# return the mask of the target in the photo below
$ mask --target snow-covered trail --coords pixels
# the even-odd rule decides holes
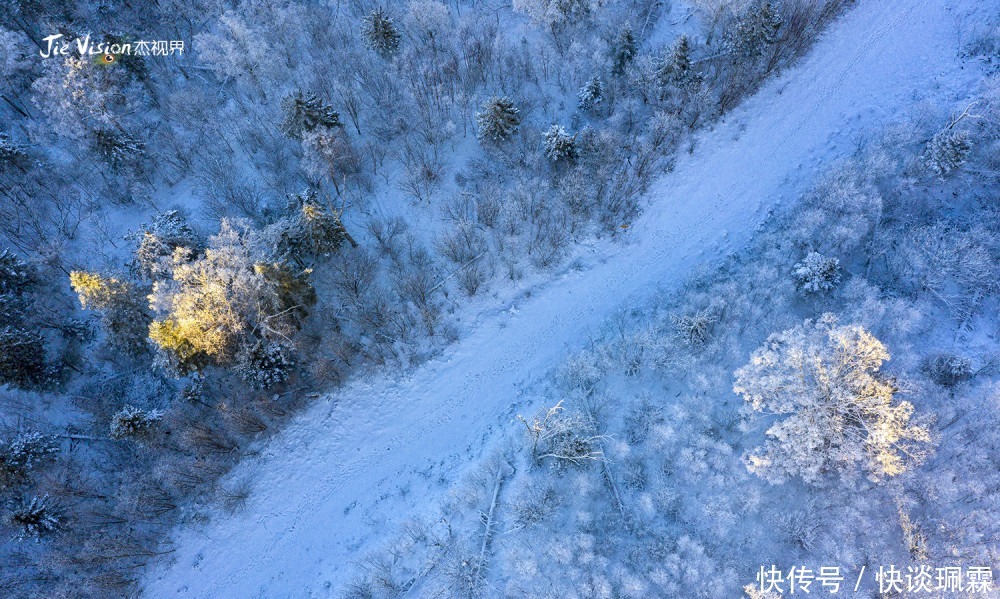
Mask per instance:
[[[768,208],[794,197],[828,159],[849,154],[864,133],[888,123],[918,101],[953,102],[968,93],[974,73],[964,73],[958,55],[961,17],[974,0],[862,0],[827,32],[808,57],[745,103],[712,131],[701,135],[694,153],[680,157],[676,170],[656,184],[647,213],[631,228],[632,243],[617,248],[603,261],[550,282],[511,311],[484,317],[439,359],[426,363],[401,380],[358,381],[332,396],[318,401],[268,446],[264,456],[240,466],[239,471],[253,474],[254,489],[244,513],[233,517],[220,516],[207,526],[178,530],[175,558],[149,573],[146,580],[147,597],[331,597],[343,583],[353,561],[388,538],[398,524],[430,504],[457,478],[497,425],[510,426],[509,407],[518,400],[518,390],[546,372],[616,310],[682,280],[695,265],[745,244]]]

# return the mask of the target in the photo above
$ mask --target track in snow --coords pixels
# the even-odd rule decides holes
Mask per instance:
[[[342,585],[354,559],[386,540],[398,524],[428,505],[446,488],[440,481],[457,481],[472,452],[489,434],[518,399],[518,390],[546,372],[618,309],[639,302],[658,288],[679,284],[694,265],[743,246],[768,209],[797,195],[828,160],[847,155],[865,134],[888,123],[922,99],[946,104],[964,96],[973,74],[963,74],[958,56],[958,16],[945,0],[863,0],[836,23],[797,66],[770,83],[714,129],[699,136],[696,152],[679,158],[676,170],[654,186],[648,212],[630,229],[633,240],[596,266],[555,279],[518,306],[516,313],[483,318],[466,337],[401,380],[357,381],[311,407],[268,446],[264,457],[242,464],[237,471],[253,474],[254,490],[243,514],[177,532],[175,557],[146,576],[146,596],[160,598],[328,597]]]

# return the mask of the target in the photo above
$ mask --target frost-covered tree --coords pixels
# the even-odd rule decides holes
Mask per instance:
[[[945,387],[952,387],[970,379],[973,375],[972,361],[968,357],[945,353],[939,353],[927,357],[923,362],[922,368],[934,382]]]
[[[291,138],[301,139],[304,134],[312,132],[319,128],[326,128],[331,129],[343,126],[339,113],[331,106],[322,101],[315,93],[306,93],[299,90],[283,99],[282,106],[285,115],[281,125],[282,131]]]
[[[307,172],[314,177],[321,178],[325,177],[332,183],[338,195],[342,193],[343,183],[347,178],[357,174],[360,169],[360,159],[355,149],[341,126],[335,127],[321,127],[305,132],[302,137],[303,157],[303,164]]]
[[[25,389],[44,387],[55,381],[54,369],[47,363],[44,338],[36,331],[15,326],[5,326],[0,329],[0,384],[5,384]]]
[[[603,102],[604,96],[604,84],[599,76],[593,75],[577,93],[578,107],[582,110],[588,112],[593,112]]]
[[[909,463],[919,458],[929,437],[927,429],[909,422],[914,408],[909,402],[896,400],[897,386],[879,370],[890,355],[880,341],[859,326],[838,324],[833,314],[826,314],[817,321],[808,320],[796,327],[770,336],[764,345],[752,353],[749,363],[735,372],[734,391],[742,396],[755,411],[783,417],[767,429],[768,443],[747,458],[750,470],[774,482],[797,476],[809,483],[819,483],[825,475],[845,472],[853,465],[862,464],[873,479],[897,475],[905,471]]]
[[[544,151],[545,155],[550,161],[555,162],[572,161],[578,156],[578,150],[576,144],[576,135],[570,136],[563,126],[554,124],[550,128],[543,133]]]
[[[146,351],[146,342],[147,328],[150,321],[142,294],[133,283],[87,271],[71,271],[70,276],[70,285],[78,295],[82,308],[96,311],[101,314],[101,323],[107,334],[109,345],[131,355],[138,355]]]
[[[513,136],[521,122],[520,111],[510,98],[497,96],[489,99],[482,105],[481,109],[476,115],[478,134],[480,140],[498,143],[506,140]]]
[[[102,129],[96,131],[94,135],[94,146],[97,152],[115,172],[119,172],[128,167],[135,168],[140,164],[145,154],[145,143],[119,128],[115,129]]]
[[[966,131],[952,128],[947,128],[937,133],[928,143],[925,152],[925,160],[928,168],[933,174],[942,177],[960,168],[967,160],[972,148],[971,139]]]
[[[692,65],[690,41],[686,35],[682,35],[675,42],[668,53],[663,56],[656,73],[656,79],[661,88],[672,88],[682,90],[687,90],[698,85],[702,79],[701,74]]]
[[[18,530],[18,540],[24,540],[30,538],[38,539],[47,534],[57,531],[62,526],[62,520],[60,516],[60,511],[46,494],[41,497],[33,496],[22,501],[13,507],[8,515],[7,520],[10,525]]]
[[[140,442],[145,441],[153,432],[156,426],[162,419],[163,412],[155,409],[146,410],[130,405],[126,405],[113,415],[110,424],[110,437],[114,439],[128,439]]]
[[[816,252],[810,252],[799,262],[794,265],[792,272],[798,289],[805,294],[813,294],[831,291],[840,281],[840,268],[838,259],[824,256]]]
[[[273,225],[278,237],[276,250],[278,255],[298,259],[307,256],[315,257],[329,255],[339,250],[345,241],[355,244],[340,219],[340,214],[321,201],[313,189],[306,192],[289,196],[289,208],[293,213]]]
[[[611,53],[612,73],[616,75],[623,75],[630,63],[634,60],[638,53],[638,43],[632,31],[631,25],[627,23],[619,30],[610,47]]]
[[[249,337],[291,339],[308,310],[315,302],[315,293],[308,279],[308,273],[297,272],[280,263],[267,262],[259,248],[255,248],[254,232],[245,227],[240,232],[231,221],[224,221],[220,233],[211,239],[203,257],[195,261],[175,265],[171,281],[156,281],[150,300],[159,317],[150,324],[149,337],[162,352],[167,364],[182,373],[200,369],[209,364],[228,365],[232,363],[241,342]]]
[[[540,24],[545,25],[553,32],[573,23],[580,23],[593,13],[596,8],[600,6],[601,0],[514,0],[513,5],[514,10],[528,14],[531,19]]]
[[[247,384],[256,389],[267,389],[287,380],[294,365],[290,350],[281,343],[269,341],[258,341],[254,343],[245,345],[240,351],[236,359],[235,371]]]
[[[169,276],[175,260],[187,257],[193,258],[201,249],[203,244],[202,240],[179,211],[172,210],[159,213],[152,218],[150,223],[142,226],[138,232],[128,235],[126,239],[138,242],[131,269],[138,275],[149,280],[161,279]],[[178,249],[183,250],[179,255]]]
[[[59,450],[59,445],[56,438],[36,431],[23,431],[7,441],[0,443],[0,490],[23,483],[30,472],[39,465],[52,459]]]
[[[384,58],[390,58],[398,52],[401,35],[392,20],[382,7],[378,7],[365,17],[363,31],[368,47],[380,54]]]
[[[783,24],[783,18],[775,4],[767,0],[752,2],[736,21],[728,37],[727,41],[734,60],[755,60],[761,56],[766,48],[778,41],[779,30]]]

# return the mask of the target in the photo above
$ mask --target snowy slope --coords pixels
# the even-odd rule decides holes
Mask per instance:
[[[429,504],[460,476],[470,459],[480,454],[496,427],[511,427],[511,405],[523,400],[517,392],[575,348],[615,310],[638,301],[658,287],[675,285],[698,263],[741,247],[769,208],[795,197],[823,162],[850,153],[862,133],[880,127],[925,98],[946,104],[966,95],[973,74],[963,74],[958,56],[960,19],[971,2],[863,0],[831,28],[806,59],[766,87],[712,131],[700,136],[696,151],[679,159],[676,170],[655,185],[647,212],[631,229],[632,242],[615,248],[602,260],[551,282],[510,311],[481,316],[475,328],[437,360],[425,364],[401,380],[358,381],[317,403],[268,446],[262,458],[241,466],[236,476],[251,476],[255,484],[245,512],[234,517],[219,515],[210,525],[178,531],[172,560],[149,574],[145,587],[149,597],[328,597],[342,585],[353,560],[388,537],[399,524]]]

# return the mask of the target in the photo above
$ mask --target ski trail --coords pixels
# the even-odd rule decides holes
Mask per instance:
[[[677,285],[694,265],[743,246],[768,209],[796,196],[826,161],[849,154],[862,134],[889,123],[918,101],[953,102],[966,95],[974,74],[963,72],[958,53],[957,14],[963,3],[926,0],[864,0],[834,24],[803,61],[764,88],[699,140],[695,152],[679,157],[676,169],[654,186],[648,212],[631,228],[632,242],[617,249],[603,263],[554,279],[518,306],[518,312],[482,318],[473,331],[437,358],[399,380],[356,381],[310,408],[270,444],[261,458],[242,464],[238,471],[253,474],[254,488],[245,513],[177,532],[175,559],[148,573],[145,588],[148,597],[329,597],[343,582],[353,560],[388,537],[397,525],[445,492],[495,425],[514,426],[502,417],[518,399],[518,390],[553,366],[617,309],[640,301],[659,287]]]

